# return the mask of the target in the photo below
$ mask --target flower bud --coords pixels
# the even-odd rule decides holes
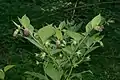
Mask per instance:
[[[50,45],[50,41],[48,39],[45,43],[46,46],[49,46]]]
[[[59,47],[60,47],[60,43],[61,44],[59,40],[56,41],[56,46]]]
[[[14,37],[16,37],[19,31],[19,29],[16,29],[13,34]]]
[[[46,54],[45,52],[40,53],[42,54],[41,57],[43,60],[45,58]]]
[[[58,55],[60,56],[61,59],[63,55],[62,54]]]
[[[104,28],[103,24],[102,26],[96,26],[94,29],[101,32],[101,30],[102,32]]]
[[[74,40],[73,39],[73,44],[76,45],[78,43]]]

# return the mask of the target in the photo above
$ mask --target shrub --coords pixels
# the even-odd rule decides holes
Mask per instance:
[[[13,22],[17,27],[17,28],[14,32],[13,36],[17,37],[20,36],[26,39],[32,43],[37,47],[41,50],[37,53],[36,54],[36,64],[42,64],[44,72],[42,73],[28,72],[30,71],[25,72],[25,73],[43,80],[50,80],[48,79],[57,80],[71,80],[76,78],[81,79],[82,79],[82,74],[85,72],[89,72],[91,71],[75,72],[74,69],[78,67],[79,67],[80,64],[86,62],[90,60],[90,54],[88,54],[97,48],[103,46],[102,40],[103,36],[100,33],[102,30],[103,32],[105,20],[100,14],[95,17],[87,24],[85,28],[85,32],[78,32],[81,26],[81,23],[77,25],[75,25],[71,24],[68,20],[67,22],[65,21],[61,22],[57,28],[56,26],[51,24],[43,27],[38,30],[34,29],[34,28],[30,23],[30,22],[29,18],[25,15],[21,18],[18,18],[18,19],[21,24],[22,25],[19,25],[13,21]],[[33,77],[28,77],[31,78]]]

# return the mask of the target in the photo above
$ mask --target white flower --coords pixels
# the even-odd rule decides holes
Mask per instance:
[[[39,63],[36,59],[36,63],[38,66]]]
[[[46,55],[46,53],[44,51],[41,56],[41,57],[43,60]]]
[[[35,56],[38,57],[40,55],[37,53],[35,53]]]

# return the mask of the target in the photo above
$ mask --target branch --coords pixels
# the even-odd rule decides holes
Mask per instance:
[[[115,1],[111,2],[103,2],[92,4],[88,4],[81,6],[76,7],[67,9],[63,11],[67,11],[80,8],[88,7],[97,5],[106,4],[111,4],[116,3],[120,3],[120,1]]]

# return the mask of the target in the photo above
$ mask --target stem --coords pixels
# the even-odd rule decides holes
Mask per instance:
[[[69,80],[71,74],[73,70],[73,66],[72,66],[68,75],[68,76],[66,80]]]
[[[69,11],[69,10],[82,8],[87,7],[99,5],[104,4],[111,4],[116,3],[120,3],[120,1],[115,1],[111,2],[102,2],[94,4],[88,4],[81,6],[76,7],[67,9],[64,11]]]
[[[76,65],[80,64],[84,60],[85,56],[88,54],[86,53],[82,56],[82,59],[80,61],[76,63]],[[90,50],[95,44],[94,42],[93,45],[90,47]],[[87,52],[87,51],[86,51]]]
[[[53,62],[56,66],[59,70],[60,68],[60,67],[56,61],[55,58],[52,57],[49,49],[47,49],[49,48],[45,46],[46,49],[45,49],[47,53],[49,58],[51,58]]]
[[[49,58],[51,58],[55,65],[59,68],[57,63],[53,57],[52,57],[50,52],[48,48],[45,46],[44,45],[42,42],[43,48],[42,50],[46,52],[47,53]],[[33,36],[31,35],[34,40],[40,45],[39,41]]]
[[[88,32],[85,36],[80,42],[77,46],[75,50],[75,53],[79,47],[84,41],[87,37],[88,36]]]
[[[30,36],[41,46],[40,42],[33,35]],[[39,48],[44,51],[44,49],[43,48]],[[45,47],[43,46],[43,47]],[[43,43],[42,43],[43,44]]]
[[[73,19],[75,14],[75,10],[74,8],[72,18],[70,19]],[[77,0],[74,7],[75,9],[77,6],[77,4],[79,0]]]

